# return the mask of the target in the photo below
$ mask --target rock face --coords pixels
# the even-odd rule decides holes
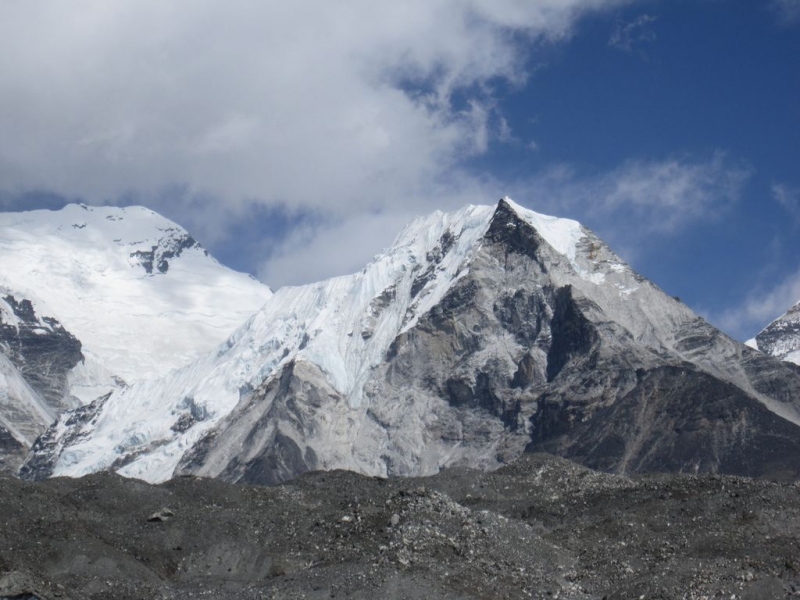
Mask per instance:
[[[83,358],[80,342],[59,323],[55,318],[38,316],[30,300],[26,299],[19,300],[10,294],[0,300],[0,348],[32,388],[55,410],[66,407],[73,407],[77,404],[69,400],[67,375]]]
[[[38,315],[31,301],[8,293],[0,299],[0,470],[14,472],[23,461],[26,453],[38,436],[43,433],[60,412],[79,406],[79,401],[69,395],[69,374],[84,358],[81,352],[81,344],[53,317]]]
[[[749,341],[748,344],[778,359],[800,365],[800,301],[782,316],[773,322],[757,335],[755,339]]]
[[[346,469],[379,476],[429,475],[451,465],[493,469],[529,451],[546,450],[603,470],[619,473],[669,471],[798,477],[800,466],[800,379],[797,370],[731,340],[625,265],[603,242],[576,222],[539,215],[504,199],[495,207],[470,207],[449,215],[438,213],[410,224],[391,249],[358,274],[310,286],[282,289],[215,353],[165,378],[115,393],[82,422],[70,426],[64,416],[34,450],[27,476],[76,475],[106,469],[156,482],[189,473],[235,481],[274,484],[312,470]]]

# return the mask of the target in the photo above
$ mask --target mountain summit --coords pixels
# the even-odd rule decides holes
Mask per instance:
[[[237,273],[217,263],[183,228],[143,207],[96,207],[69,205],[58,211],[43,210],[18,213],[0,213],[0,471],[15,469],[32,443],[65,409],[75,409],[136,381],[158,377],[188,363],[220,343],[271,296],[271,290],[245,274]]]
[[[221,266],[182,227],[144,207],[95,207],[73,204],[56,211],[42,210],[17,213],[0,213],[0,286],[33,302],[42,311],[57,317],[63,326],[80,340],[84,352],[91,355],[117,376],[128,382],[161,376],[191,360],[223,340],[271,296],[269,289],[249,276]]]
[[[781,360],[800,365],[800,301],[783,315],[774,321],[763,330],[754,339],[747,341],[748,345]]]
[[[431,474],[446,466],[461,465],[491,469],[533,449],[560,454],[592,467],[616,472],[673,471],[797,475],[800,462],[800,376],[796,371],[729,338],[635,272],[592,233],[575,221],[540,215],[504,198],[495,206],[470,206],[451,214],[437,212],[410,224],[387,251],[358,273],[307,286],[281,289],[218,349],[165,377],[138,383],[63,417],[38,442],[22,472],[25,477],[77,476],[104,469],[151,481],[164,481],[181,472],[255,483],[278,483],[308,470],[347,469],[378,476]]]

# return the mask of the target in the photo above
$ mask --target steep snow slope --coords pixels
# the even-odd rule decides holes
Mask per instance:
[[[144,382],[112,396],[102,407],[90,437],[66,450],[54,474],[78,475],[111,467],[116,461],[153,444],[153,450],[121,466],[121,473],[154,481],[168,480],[185,451],[190,448],[222,418],[232,411],[242,396],[297,357],[319,363],[354,407],[362,401],[360,384],[382,357],[399,331],[412,325],[416,316],[437,302],[455,279],[463,274],[464,260],[487,229],[493,206],[469,207],[451,215],[438,212],[413,222],[400,234],[392,248],[359,273],[306,286],[282,288],[217,351],[165,378]],[[447,240],[443,249],[440,238]]]
[[[94,381],[111,373],[128,382],[158,377],[199,357],[224,339],[271,296],[269,289],[252,278],[219,265],[183,228],[143,207],[96,207],[69,205],[58,211],[43,210],[18,213],[0,213],[0,285],[18,292],[23,297],[33,299],[40,311],[57,317],[66,329],[80,340],[86,361],[72,377],[76,394],[87,400],[96,397]]]
[[[760,350],[766,354],[773,356],[782,360],[800,365],[800,301],[783,315],[774,321],[762,331],[754,339],[748,340],[747,345]]]
[[[771,359],[763,359],[706,324],[689,309],[631,270],[601,241],[575,221],[543,216],[504,199],[498,206],[471,206],[451,214],[436,213],[409,224],[390,249],[359,273],[308,286],[281,289],[219,349],[164,378],[142,382],[59,421],[41,441],[28,464],[28,476],[79,475],[104,469],[153,481],[169,479],[177,469],[208,475],[270,483],[312,468],[346,468],[376,475],[428,474],[453,463],[489,468],[518,455],[530,444],[564,438],[571,427],[592,421],[603,410],[622,406],[627,412],[597,426],[603,437],[592,440],[591,448],[615,448],[612,465],[620,470],[679,464],[679,468],[729,468],[741,458],[726,451],[729,424],[704,413],[730,415],[739,428],[752,421],[759,436],[772,427],[797,428],[800,380]],[[638,403],[671,397],[663,411],[671,421],[657,423]],[[683,456],[682,451],[702,443],[707,430],[716,442],[702,457]],[[643,418],[630,445],[611,426],[634,423]],[[785,449],[766,432],[755,443]],[[549,450],[582,451],[566,445]],[[654,457],[674,463],[646,462]],[[650,445],[647,435],[662,436]]]

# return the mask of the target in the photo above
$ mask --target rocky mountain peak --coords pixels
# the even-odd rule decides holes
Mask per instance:
[[[748,344],[771,356],[800,365],[800,301],[782,316],[774,321],[763,330],[752,340]]]
[[[784,471],[796,474],[800,451],[800,374],[748,349],[718,331],[628,267],[603,242],[575,221],[540,215],[503,198],[496,206],[469,206],[453,213],[435,213],[410,223],[387,250],[358,273],[310,285],[280,289],[216,351],[164,377],[121,389],[72,420],[66,414],[35,447],[27,475],[79,475],[105,469],[152,481],[164,481],[180,472],[254,483],[276,483],[310,470],[346,469],[377,476],[428,475],[450,465],[492,469],[530,450],[546,450],[591,466],[621,473],[658,470],[725,472],[754,475]]]

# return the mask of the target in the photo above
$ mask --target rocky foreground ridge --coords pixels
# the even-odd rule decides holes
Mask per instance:
[[[451,468],[427,479],[378,479],[347,472],[310,473],[277,487],[253,487],[185,476],[157,486],[103,472],[78,479],[57,478],[34,484],[6,478],[0,487],[0,597],[36,600],[257,599],[518,599],[564,600],[697,599],[775,600],[800,596],[800,486],[715,475],[617,476],[597,473],[551,456],[530,454],[492,473]]]

